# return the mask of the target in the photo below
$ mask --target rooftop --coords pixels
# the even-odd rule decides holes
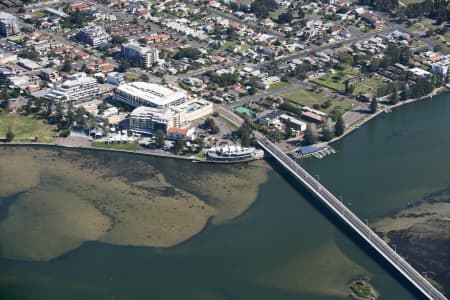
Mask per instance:
[[[133,117],[150,117],[163,119],[168,120],[172,118],[173,112],[169,109],[162,109],[150,107],[141,106],[139,107],[138,107],[132,111],[130,116]]]
[[[158,84],[143,82],[134,82],[132,83],[123,84],[118,87],[118,90],[123,92],[127,94],[130,94],[154,103],[159,106],[165,106],[169,104],[173,101],[182,98],[186,97],[186,93],[182,91],[167,87]]]

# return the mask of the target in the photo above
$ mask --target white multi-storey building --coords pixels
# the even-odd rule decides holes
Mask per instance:
[[[49,92],[45,97],[50,100],[63,101],[72,101],[91,100],[100,94],[100,90],[98,84],[95,78],[89,77],[84,73],[81,72],[70,76],[60,85],[55,89]]]
[[[86,26],[81,29],[80,30],[77,35],[77,38],[83,42],[92,46],[95,47],[103,43],[108,43],[110,36],[102,26],[94,25],[96,26]]]
[[[179,128],[187,126],[193,121],[206,116],[213,112],[213,107],[211,102],[191,98],[183,91],[172,87],[168,87],[158,84],[142,82],[135,82],[127,84],[122,84],[116,90],[115,95],[115,99],[130,105],[136,107],[130,115],[129,122],[129,129],[141,133],[153,133],[160,128],[166,133],[168,128]]]
[[[141,67],[145,68],[149,68],[155,63],[159,62],[159,52],[157,48],[151,47],[143,46],[137,43],[130,42],[125,44],[122,44],[121,48],[121,52],[122,56],[130,59],[139,61]]]
[[[135,107],[142,106],[161,108],[165,108],[182,104],[187,101],[187,95],[184,91],[171,87],[166,87],[162,85],[144,82],[134,82],[132,83],[122,84],[116,89],[115,98],[117,100]]]
[[[159,130],[166,132],[168,128],[173,127],[178,125],[179,121],[177,117],[175,112],[168,108],[164,109],[160,109],[151,107],[146,107],[142,106],[137,108],[130,114],[129,123],[129,129],[136,132],[152,134]]]
[[[17,21],[15,16],[5,12],[0,12],[0,35],[5,36],[15,35],[15,34],[19,33],[19,28],[17,24]]]
[[[437,74],[444,76],[446,76],[448,73],[450,65],[450,55],[448,55],[444,57],[439,61],[437,62],[432,64],[432,73]]]

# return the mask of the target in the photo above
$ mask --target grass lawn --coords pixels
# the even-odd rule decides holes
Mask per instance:
[[[278,9],[275,11],[269,13],[270,18],[274,19],[272,20],[277,20],[280,14],[285,12],[285,9],[279,8],[281,9]]]
[[[271,85],[267,91],[271,91],[286,87],[290,86],[291,84],[292,83],[288,82],[281,81],[277,83]]]
[[[125,76],[125,80],[128,81],[133,82],[131,81],[136,81],[140,79],[139,75],[135,74],[136,73],[126,72],[124,76]]]
[[[55,133],[52,126],[47,124],[42,120],[36,119],[30,116],[14,116],[7,114],[4,112],[0,112],[0,137],[4,137],[10,127],[15,136],[14,141],[19,142],[29,142],[34,141],[35,137],[37,137],[37,141],[46,143],[51,142],[54,140]]]
[[[338,109],[343,112],[350,110],[352,106],[351,104],[344,101],[338,100],[330,97],[321,93],[317,93],[300,88],[280,95],[287,100],[300,105],[306,106],[320,110],[326,113],[329,113],[334,110]],[[327,101],[330,105],[327,107],[323,106]]]
[[[94,142],[93,144],[92,142],[92,147],[101,148],[113,149],[122,150],[127,150],[131,151],[144,149],[136,142],[123,144],[122,143],[118,144],[111,144],[100,142]]]
[[[222,46],[223,51],[224,50],[229,47],[236,46],[237,44],[237,42],[236,41],[228,40],[230,41],[226,41]]]
[[[37,10],[33,12],[32,15],[33,17],[38,18],[42,18],[47,16],[47,13],[43,11]]]
[[[375,75],[370,78],[366,78],[363,80],[354,84],[355,89],[354,87],[353,95],[357,95],[366,93],[370,91],[375,92],[379,87],[383,86],[389,82],[387,79],[380,76]]]
[[[334,69],[334,73],[331,72],[325,75],[313,80],[312,81],[318,84],[341,92],[345,90],[345,81],[358,75],[359,71],[350,67],[339,67],[338,69]]]
[[[244,44],[242,45],[241,46],[241,51],[245,51],[251,48],[252,47],[248,44]]]
[[[240,128],[234,124],[227,119],[220,115],[218,117],[223,123],[227,124],[227,125],[232,132],[236,131]]]
[[[450,50],[450,43],[449,43],[445,40],[444,40],[438,36],[432,36],[431,39],[438,45],[442,47],[442,49],[444,49],[448,51]],[[445,39],[448,39],[448,37],[449,36],[445,35]]]

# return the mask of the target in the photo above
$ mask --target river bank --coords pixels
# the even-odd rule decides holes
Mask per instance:
[[[11,147],[23,146],[24,147],[31,147],[35,146],[50,147],[65,149],[84,150],[88,149],[97,151],[102,152],[111,152],[128,153],[140,155],[155,156],[153,157],[168,158],[191,161],[205,161],[207,160],[198,157],[192,156],[188,157],[167,153],[160,153],[148,150],[130,150],[94,147],[86,145],[76,145],[78,144],[69,145],[62,143],[55,143],[57,142],[50,143],[28,142],[0,142],[0,146],[6,147],[10,146]],[[65,137],[60,139],[66,139]]]
[[[380,114],[387,113],[393,110],[408,104],[414,103],[418,101],[432,98],[432,97],[443,93],[448,92],[449,89],[445,87],[440,87],[433,90],[430,94],[417,98],[410,99],[402,101],[394,105],[385,106],[383,109],[380,109],[376,112],[358,121],[346,128],[344,134],[338,137],[336,137],[326,143],[329,145],[339,141],[359,128],[380,115]]]
[[[216,167],[177,159],[157,159],[149,156],[120,153],[52,148],[54,152],[81,152],[97,157],[101,161],[84,171],[88,174],[125,159],[116,170],[121,177],[133,179],[141,174],[134,160],[142,161],[145,170],[148,163],[162,173],[169,184],[187,192],[218,211],[221,206],[237,202],[234,209],[225,210],[224,224],[215,214],[202,232],[170,248],[129,247],[107,242],[85,242],[48,263],[0,259],[0,293],[9,299],[79,299],[81,290],[85,299],[109,299],[113,298],[206,300],[230,298],[237,299],[285,300],[302,299],[320,300],[327,299],[349,299],[348,284],[360,278],[370,278],[373,286],[383,298],[401,300],[422,299],[401,283],[402,279],[387,270],[359,244],[317,210],[312,199],[287,178],[272,170],[266,183],[248,188],[245,180],[253,181],[255,176],[267,171],[254,166],[265,162]],[[447,154],[450,148],[450,139],[442,139],[449,125],[450,102],[444,100],[405,107],[402,111],[394,111],[378,122],[372,122],[341,143],[334,144],[338,154],[319,160],[308,160],[304,162],[311,174],[319,174],[323,184],[344,198],[358,216],[369,219],[370,224],[400,208],[418,196],[448,184]],[[47,197],[49,191],[54,199],[65,199],[65,195],[51,189],[72,186],[70,177],[50,176],[35,164],[39,155],[30,150],[28,160],[18,156],[5,161],[7,174],[16,169],[25,169],[9,177],[20,178],[13,184],[33,183],[33,170],[38,170],[38,179],[48,178],[47,182],[40,182],[41,188],[22,187],[28,190],[18,199],[13,199],[19,207],[9,206],[13,214],[33,208],[43,207],[26,216],[30,225],[46,219],[50,207],[54,212],[54,224],[46,234],[51,236],[45,242],[51,244],[58,240],[53,227],[67,236],[67,231],[59,228],[67,225],[55,217],[62,214],[54,200],[34,205],[34,199]],[[116,190],[116,173],[112,173],[112,181],[104,186],[115,199],[108,203],[100,197],[104,189],[98,189],[97,179],[84,182],[100,208],[122,202],[126,209],[134,204],[129,197],[134,196]],[[27,232],[12,232],[21,224],[10,222],[8,240],[29,239]],[[85,211],[94,220],[100,216],[78,204],[78,200],[67,197],[73,205],[70,209]],[[43,164],[49,169],[64,157],[56,156]],[[257,201],[242,202],[247,193],[259,195]],[[243,205],[247,207],[244,213],[229,221],[228,217],[242,210]],[[214,184],[208,184],[211,176],[215,176]],[[5,146],[0,153],[11,150]],[[186,181],[181,174],[190,176]],[[84,161],[75,154],[74,159]],[[249,165],[256,169],[246,170]]]

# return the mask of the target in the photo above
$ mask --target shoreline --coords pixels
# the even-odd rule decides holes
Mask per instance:
[[[81,150],[92,150],[99,151],[118,152],[134,154],[143,155],[147,155],[155,157],[168,158],[184,160],[188,160],[194,162],[210,162],[206,160],[196,157],[186,157],[168,154],[158,153],[142,150],[131,150],[117,149],[107,148],[79,146],[72,146],[64,145],[56,143],[22,142],[0,142],[0,146],[5,146],[10,147],[21,146],[25,147],[36,146],[47,147],[68,149]]]
[[[421,97],[417,98],[408,99],[400,102],[394,105],[388,106],[383,109],[378,110],[378,111],[363,118],[348,127],[342,135],[334,138],[326,143],[328,145],[339,141],[365,124],[379,116],[379,115],[400,107],[406,105],[417,102],[421,100],[430,99],[434,96],[445,93],[445,92],[450,90],[444,86],[434,89],[431,93]]]
[[[26,147],[33,146],[52,147],[57,148],[71,149],[80,150],[94,150],[99,151],[120,152],[143,155],[147,155],[151,156],[169,158],[187,160],[194,161],[195,160],[201,163],[202,159],[197,157],[184,157],[177,155],[165,154],[161,153],[147,152],[144,150],[126,150],[122,149],[102,148],[97,147],[75,146],[71,146],[54,143],[44,143],[22,142],[10,142],[8,143],[4,142],[0,142],[0,146],[7,146],[11,147],[20,146]]]
[[[110,152],[118,152],[141,155],[144,156],[149,156],[161,158],[177,159],[182,160],[189,161],[193,163],[217,164],[221,165],[246,163],[251,162],[257,160],[252,158],[243,160],[235,161],[220,161],[208,160],[204,158],[201,158],[194,156],[187,157],[178,155],[152,152],[153,151],[139,150],[129,150],[109,148],[98,147],[88,146],[72,146],[55,143],[24,142],[0,142],[0,146],[13,147],[19,146],[28,147],[36,146],[68,149],[81,150],[107,151]]]
[[[236,164],[249,162],[253,160],[239,161],[220,161],[220,162],[208,160],[204,158],[200,158],[195,156],[186,157],[167,153],[157,153],[152,151],[140,150],[129,150],[108,148],[104,148],[89,146],[73,146],[61,144],[55,142],[51,143],[29,142],[0,142],[0,146],[37,146],[61,148],[67,149],[104,151],[128,153],[142,155],[147,155],[155,157],[176,159],[190,161],[194,163],[226,164]],[[334,138],[324,144],[330,145],[343,139],[348,135],[352,133],[370,121],[382,114],[405,105],[417,102],[418,101],[431,98],[436,95],[442,94],[449,90],[448,88],[442,86],[433,90],[430,94],[417,98],[410,99],[402,101],[394,105],[385,107],[386,108],[380,110],[361,119],[349,126],[341,136]]]

